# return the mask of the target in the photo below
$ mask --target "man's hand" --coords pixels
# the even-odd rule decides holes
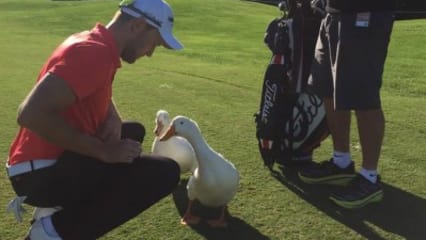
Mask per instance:
[[[141,145],[139,142],[129,139],[124,139],[122,140],[110,141],[104,144],[105,149],[103,149],[103,156],[100,157],[103,162],[110,163],[132,163],[135,158],[140,156],[142,149]]]
[[[102,140],[104,142],[108,142],[120,140],[121,136],[122,121],[115,107],[115,105],[113,101],[111,99],[111,103],[106,117],[104,122],[102,124],[97,130],[95,136]]]
[[[94,135],[104,142],[108,142],[120,140],[121,136],[121,125],[122,123],[120,119],[112,117],[108,117],[97,130],[96,134]]]

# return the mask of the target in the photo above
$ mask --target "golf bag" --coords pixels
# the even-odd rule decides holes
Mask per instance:
[[[314,94],[308,91],[307,85],[310,74],[310,68],[313,58],[315,45],[321,20],[324,15],[324,2],[320,0],[288,0],[277,5],[285,13],[282,17],[274,19],[268,26],[265,33],[264,42],[272,53],[272,58],[265,72],[259,111],[255,113],[256,133],[260,153],[265,165],[272,169],[274,163],[284,164],[294,162],[298,160],[302,161],[311,160],[313,151],[329,134],[325,116],[325,111],[322,100]]]

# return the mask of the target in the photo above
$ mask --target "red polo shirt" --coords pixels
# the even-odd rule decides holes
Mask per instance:
[[[112,36],[105,27],[100,24],[97,24],[92,30],[74,34],[67,39],[56,49],[42,68],[37,81],[40,81],[43,76],[48,72],[52,73],[66,81],[72,89],[76,97],[76,101],[61,113],[62,117],[71,125],[82,132],[89,134],[94,134],[99,125],[103,122],[110,104],[112,95],[112,83],[116,70],[121,66],[119,53]],[[8,164],[13,165],[25,161],[37,159],[56,159],[64,150],[63,148],[45,140],[29,130],[21,127],[16,137],[11,145],[9,156]]]

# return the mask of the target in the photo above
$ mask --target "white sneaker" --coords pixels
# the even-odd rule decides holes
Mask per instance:
[[[59,237],[52,237],[48,235],[45,231],[43,227],[40,219],[34,222],[31,227],[27,238],[25,239],[30,240],[63,240]]]
[[[62,209],[62,208],[58,206],[58,207],[49,208],[45,208],[37,207],[35,208],[33,214],[33,218],[34,220],[38,220],[42,218],[43,217],[53,215],[53,213],[54,213]]]

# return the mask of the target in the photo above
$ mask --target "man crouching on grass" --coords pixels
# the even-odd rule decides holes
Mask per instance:
[[[92,30],[75,34],[66,39],[53,53],[43,67],[34,87],[19,107],[18,115],[19,131],[11,146],[7,166],[7,172],[13,187],[18,197],[9,205],[19,217],[20,203],[24,202],[38,208],[55,208],[55,212],[42,216],[36,214],[27,238],[33,240],[67,239],[78,240],[96,239],[139,214],[170,193],[177,185],[180,173],[178,165],[170,159],[141,154],[141,146],[145,133],[143,125],[136,122],[122,122],[112,98],[112,84],[116,71],[121,65],[120,58],[126,62],[131,63],[144,56],[150,57],[158,45],[173,49],[179,49],[183,47],[172,34],[173,14],[169,5],[162,0],[135,0],[122,2],[115,16],[108,25],[96,24]]]

